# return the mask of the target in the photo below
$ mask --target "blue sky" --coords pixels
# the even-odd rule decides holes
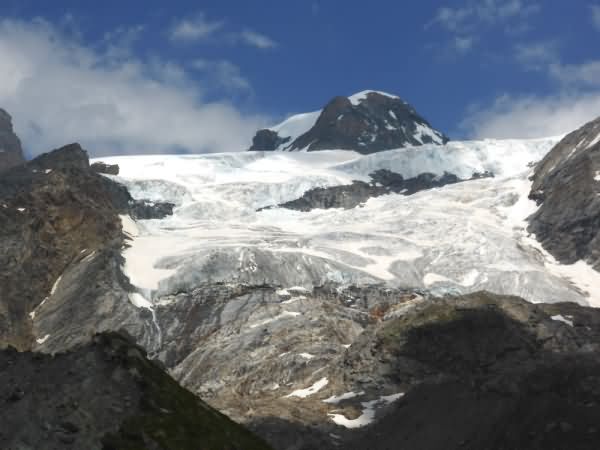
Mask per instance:
[[[31,155],[76,139],[96,154],[171,151],[238,151],[250,138],[255,128],[277,122],[288,114],[318,109],[334,95],[348,95],[367,88],[396,93],[414,105],[433,125],[454,138],[504,137],[531,137],[563,133],[600,114],[600,1],[524,0],[473,0],[405,2],[389,1],[189,1],[106,1],[102,2],[5,0],[0,5],[0,50],[4,68],[0,73],[0,104],[14,116],[15,124]]]

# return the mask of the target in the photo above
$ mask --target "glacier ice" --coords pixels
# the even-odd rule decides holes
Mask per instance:
[[[157,155],[102,158],[105,163],[120,165],[119,179],[126,183],[134,197],[175,202],[174,216],[137,222],[137,233],[124,251],[125,270],[133,285],[153,299],[207,282],[269,283],[283,287],[294,286],[308,289],[331,280],[339,284],[384,283],[394,286],[427,289],[436,293],[463,293],[483,290],[520,296],[532,302],[575,301],[584,304],[600,304],[600,276],[591,269],[558,265],[526,231],[526,217],[537,209],[528,198],[530,165],[544,156],[559,138],[531,140],[496,140],[451,142],[444,146],[428,145],[393,150],[367,155],[338,150],[315,152],[248,152],[202,155]],[[295,199],[309,188],[348,184],[355,179],[369,180],[368,174],[383,167],[410,178],[424,172],[440,174],[451,172],[462,178],[489,171],[496,176],[450,185],[407,196],[392,194],[374,198],[353,209],[332,209],[301,212],[279,208],[256,211],[262,207]]]

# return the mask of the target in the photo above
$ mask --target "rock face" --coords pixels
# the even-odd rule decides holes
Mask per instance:
[[[367,154],[390,149],[427,144],[444,144],[449,140],[446,136],[432,128],[430,124],[416,112],[412,106],[395,96],[375,91],[365,91],[349,97],[334,97],[317,116],[308,114],[292,117],[282,124],[272,129],[260,130],[253,139],[253,144],[250,150],[285,150],[289,151],[302,150],[314,151],[329,149],[340,149],[353,150],[363,154]],[[311,121],[314,116],[317,121]]]
[[[600,343],[599,310],[577,307],[571,304],[533,305],[514,298],[478,293],[469,296],[437,300],[421,305],[402,317],[382,323],[370,336],[366,333],[354,352],[349,352],[340,367],[355,376],[384,370],[387,379],[412,386],[380,422],[367,429],[344,448],[394,448],[399,441],[408,448],[447,449],[473,448],[558,449],[592,449],[600,440],[600,431],[593,418],[600,413],[600,391],[592,380],[600,380],[600,360],[596,352]]]
[[[4,171],[10,168],[25,162],[20,141],[13,129],[11,116],[4,110],[0,108],[0,172]]]
[[[536,166],[530,198],[542,206],[530,219],[529,231],[536,234],[537,238],[547,250],[563,263],[570,264],[583,259],[593,265],[596,269],[600,271],[600,117],[568,135]]]
[[[112,310],[113,318],[106,317],[109,323],[94,330],[113,329],[109,326],[131,314],[137,317],[138,311],[127,299],[128,282],[121,273],[122,258],[120,254],[124,241],[119,214],[151,215],[156,207],[156,215],[163,216],[168,212],[168,205],[148,205],[144,202],[134,201],[124,187],[90,170],[87,154],[78,144],[71,144],[39,157],[4,174],[0,179],[0,284],[0,347],[10,344],[20,349],[28,349],[35,345],[35,327],[33,323],[36,307],[45,302],[51,307],[53,298],[64,295],[73,302],[72,311],[78,310],[75,305],[85,298],[90,302],[102,301],[107,311]],[[63,289],[60,280],[70,273],[68,268],[77,268],[77,277],[69,279]]]
[[[96,172],[98,173],[102,173],[110,175],[115,175],[115,176],[119,174],[119,166],[116,164],[106,164],[102,162],[96,162],[91,165],[91,169]]]
[[[276,206],[306,212],[315,209],[341,208],[350,209],[362,204],[370,198],[392,193],[408,195],[424,190],[464,181],[452,174],[446,173],[440,177],[430,173],[424,173],[414,178],[404,179],[401,175],[385,169],[380,169],[370,175],[372,181],[368,183],[361,181],[355,181],[349,185],[335,186],[324,188],[315,188],[307,191],[299,198]],[[473,178],[480,178],[484,176],[493,176],[490,174],[482,175],[474,174]]]
[[[144,350],[122,335],[112,333],[95,336],[90,343],[54,357],[49,355],[11,350],[0,351],[0,419],[3,425],[0,435],[0,447],[4,449],[50,449],[65,448],[97,450],[146,449],[182,450],[202,448],[220,450],[225,449],[268,449],[267,445],[248,431],[211,408],[175,382],[155,363],[149,361]]]

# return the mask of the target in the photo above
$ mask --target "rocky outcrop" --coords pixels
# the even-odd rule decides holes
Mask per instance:
[[[368,154],[390,149],[427,144],[444,144],[449,140],[446,136],[436,130],[407,103],[395,96],[375,91],[366,91],[349,97],[335,97],[323,108],[315,122],[307,124],[306,129],[297,136],[298,123],[306,120],[293,117],[282,124],[271,129],[259,130],[253,140],[253,144],[250,150],[302,150],[313,151],[329,149],[338,149],[353,150],[363,154]],[[293,126],[286,125],[289,121]]]
[[[402,317],[385,322],[370,334],[365,333],[354,352],[349,352],[340,367],[355,378],[382,371],[387,379],[406,386],[405,395],[393,405],[382,419],[356,436],[343,448],[394,448],[399,441],[408,448],[447,449],[471,448],[558,449],[592,449],[600,440],[600,430],[594,418],[600,413],[600,391],[595,384],[600,378],[600,360],[597,353],[600,343],[600,311],[569,304],[533,305],[516,298],[477,293],[463,297],[434,300],[420,305]]]
[[[583,259],[593,265],[596,269],[600,271],[600,119],[596,119],[567,136],[558,144],[549,153],[535,168],[530,198],[535,200],[541,206],[530,219],[529,231],[534,233],[543,246],[561,262],[571,264]]]
[[[96,172],[111,175],[115,175],[115,176],[119,174],[119,166],[116,164],[107,164],[103,162],[96,162],[91,165],[91,169]]]
[[[0,179],[0,284],[0,346],[12,345],[20,349],[30,349],[38,338],[33,321],[36,308],[43,303],[50,307],[60,291],[74,302],[79,302],[84,298],[89,302],[104,301],[106,311],[112,310],[114,317],[107,320],[106,327],[94,328],[95,331],[106,329],[129,315],[136,318],[139,312],[127,299],[128,282],[121,274],[122,259],[120,253],[125,242],[119,214],[131,214],[145,217],[152,216],[151,211],[161,217],[169,212],[169,205],[148,205],[132,199],[125,187],[90,170],[87,154],[78,144],[71,144],[39,157],[4,174]],[[80,278],[71,278],[69,286],[61,287],[61,279],[69,270],[75,270]],[[95,295],[82,297],[83,293],[91,294]],[[75,305],[68,307],[74,312]],[[85,339],[89,334],[80,336]]]
[[[362,204],[371,198],[393,193],[405,195],[412,195],[420,191],[465,181],[460,179],[453,174],[445,173],[441,176],[430,173],[424,173],[412,178],[406,179],[400,174],[384,169],[380,169],[370,174],[371,182],[355,181],[352,184],[311,189],[304,193],[300,198],[283,203],[276,206],[306,212],[315,209],[339,208],[350,209]],[[472,179],[477,179],[494,175],[487,173],[485,174],[474,174]],[[261,208],[268,209],[273,207]]]
[[[267,444],[204,403],[169,377],[159,365],[147,359],[145,351],[123,335],[110,333],[96,335],[89,344],[55,356],[11,350],[0,351],[0,420],[3,425],[0,434],[0,447],[6,449],[115,449],[167,449],[179,450],[203,448],[208,449],[268,449]]]
[[[289,137],[280,137],[277,132],[272,130],[266,129],[262,129],[257,132],[253,139],[252,145],[249,150],[252,151],[262,150],[263,151],[273,151],[277,149],[281,146],[288,143],[292,139]]]
[[[20,141],[13,129],[11,116],[4,110],[0,108],[0,172],[4,171],[12,167],[16,166],[25,162]]]

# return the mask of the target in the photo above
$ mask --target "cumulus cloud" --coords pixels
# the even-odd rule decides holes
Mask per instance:
[[[600,115],[600,90],[591,92],[565,93],[547,97],[531,96],[519,96],[503,95],[496,99],[491,106],[483,107],[473,107],[462,122],[461,127],[467,132],[469,136],[476,139],[487,138],[532,138],[562,135],[574,130]]]
[[[216,152],[240,150],[246,147],[256,129],[264,125],[264,118],[256,115],[245,115],[227,102],[203,102],[203,93],[181,65],[155,58],[147,61],[130,57],[121,59],[119,51],[86,46],[75,38],[66,35],[47,22],[36,20],[31,22],[3,19],[0,23],[0,53],[2,57],[2,69],[0,73],[0,105],[12,114],[16,130],[22,139],[28,152],[34,155],[77,140],[94,155],[101,155],[122,153],[191,152]]]
[[[547,79],[555,89],[554,93],[544,96],[505,94],[498,96],[491,104],[483,106],[472,106],[460,126],[472,138],[530,138],[559,135],[572,131],[587,122],[600,116],[600,60],[585,61],[578,64],[564,64],[560,54],[560,41],[550,40],[516,45],[514,56],[516,62],[525,70],[536,72]]]

